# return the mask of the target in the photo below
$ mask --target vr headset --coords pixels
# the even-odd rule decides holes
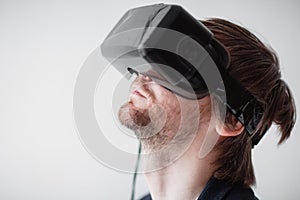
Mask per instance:
[[[231,76],[226,69],[230,62],[230,55],[222,44],[215,39],[211,31],[181,7],[177,5],[155,4],[153,5],[140,7],[132,9],[126,12],[105,39],[101,45],[101,50],[102,54],[118,71],[127,76],[133,73],[142,74],[149,77],[154,81],[169,90],[185,98],[192,99],[201,99],[209,93],[217,97],[226,107],[244,126],[249,135],[252,137],[252,146],[256,145],[264,134],[256,134],[258,125],[262,117],[264,111],[255,98],[239,84],[240,83]]]

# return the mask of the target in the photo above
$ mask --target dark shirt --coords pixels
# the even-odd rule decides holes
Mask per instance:
[[[238,184],[229,184],[224,181],[215,178],[211,178],[208,182],[203,190],[197,200],[258,200],[257,196],[256,198],[253,191],[250,187],[246,187],[242,184],[236,183]],[[152,200],[150,193],[142,198],[139,200]]]

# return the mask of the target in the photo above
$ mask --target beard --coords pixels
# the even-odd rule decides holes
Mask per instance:
[[[187,109],[182,110],[180,109],[171,109],[167,107],[163,107],[162,105],[154,104],[152,106],[145,109],[138,108],[129,102],[121,106],[118,115],[120,123],[133,131],[142,144],[145,162],[145,171],[161,168],[167,166],[179,158],[185,152],[192,142],[197,132],[199,120],[199,116],[195,114],[198,109],[196,106],[192,106]],[[185,100],[182,105],[186,105]]]
[[[122,105],[119,111],[118,117],[121,124],[134,131],[141,128],[146,126],[150,123],[151,119],[150,119],[148,110],[146,109],[133,108],[135,107],[130,102],[123,105]]]
[[[137,108],[130,103],[124,103],[119,110],[118,116],[121,124],[134,131],[135,134],[140,141],[143,147],[145,170],[148,171],[165,167],[167,166],[179,158],[187,149],[189,147],[195,136],[195,132],[198,118],[190,113],[192,113],[192,109],[185,111],[190,115],[186,115],[188,119],[181,123],[181,111],[167,110],[157,104],[147,109],[143,109]]]
[[[133,130],[138,139],[140,140],[143,145],[144,149],[148,152],[154,152],[162,149],[170,144],[176,142],[185,143],[184,140],[189,138],[187,135],[195,129],[194,125],[197,125],[197,117],[192,117],[190,109],[188,116],[189,119],[185,122],[181,122],[181,111],[180,109],[176,111],[164,108],[162,105],[156,104],[148,108],[144,109],[135,107],[131,102],[123,104],[119,110],[118,117],[121,124],[130,129]],[[176,135],[176,140],[172,141],[175,137]],[[183,123],[186,125],[181,125]]]
[[[163,136],[162,132],[165,132],[166,128],[166,124],[167,118],[165,111],[161,106],[155,105],[147,109],[138,108],[134,106],[131,102],[123,104],[119,110],[118,117],[121,124],[130,129],[133,130],[138,139],[145,144],[149,144],[146,146],[162,146],[162,143],[166,143],[167,136]]]

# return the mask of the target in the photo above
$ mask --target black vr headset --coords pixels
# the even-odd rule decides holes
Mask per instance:
[[[102,55],[119,71],[125,76],[133,73],[142,74],[149,77],[154,81],[169,90],[185,98],[192,99],[200,99],[210,93],[217,97],[227,108],[244,126],[246,130],[251,137],[253,146],[257,144],[263,135],[255,134],[264,110],[253,96],[241,86],[239,82],[230,76],[226,68],[229,64],[230,60],[230,55],[222,44],[214,38],[212,32],[200,22],[195,19],[186,11],[181,7],[177,5],[157,4],[135,8],[127,11],[105,39],[101,46]]]

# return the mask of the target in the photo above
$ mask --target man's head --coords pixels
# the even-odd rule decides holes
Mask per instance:
[[[133,84],[129,102],[120,108],[119,117],[120,121],[126,126],[134,130],[146,149],[151,150],[159,150],[170,144],[178,148],[179,144],[191,144],[191,139],[197,136],[203,139],[205,134],[211,134],[210,131],[218,133],[221,136],[214,150],[220,154],[215,160],[216,169],[214,176],[232,183],[238,182],[242,182],[248,185],[254,184],[255,180],[251,158],[251,151],[252,143],[251,139],[242,125],[229,111],[226,116],[224,125],[218,122],[219,118],[217,114],[218,102],[208,96],[199,100],[188,100],[177,96],[173,93],[157,84],[147,77],[139,76]],[[271,126],[273,122],[280,126],[281,137],[279,143],[281,143],[288,138],[295,123],[295,108],[293,98],[288,87],[281,78],[277,56],[271,49],[266,47],[261,41],[247,30],[237,25],[222,19],[212,19],[201,22],[205,25],[214,33],[214,37],[222,43],[229,52],[231,59],[228,69],[230,75],[234,77],[239,83],[255,97],[264,109],[263,117],[257,129],[257,134],[261,134]],[[213,129],[209,130],[209,125],[212,125]],[[181,120],[184,115],[186,120]]]

